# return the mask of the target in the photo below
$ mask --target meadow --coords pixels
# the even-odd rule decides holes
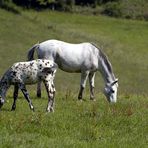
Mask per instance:
[[[79,102],[77,98],[79,87],[80,74],[71,74],[58,70],[55,79],[56,91],[55,113],[47,114],[45,110],[47,103],[46,93],[44,87],[43,88],[42,99],[36,98],[36,86],[27,86],[35,108],[35,112],[31,112],[26,101],[20,92],[16,110],[13,112],[10,111],[13,98],[12,99],[13,87],[11,87],[7,94],[7,100],[0,112],[0,147],[67,147],[86,147],[90,148],[99,147],[147,147],[148,141],[148,94],[147,90],[148,76],[148,41],[148,22],[142,21],[120,19],[116,19],[102,16],[90,16],[67,13],[47,11],[38,12],[31,10],[28,11],[22,10],[20,14],[16,14],[0,9],[0,75],[1,77],[8,67],[13,63],[26,60],[27,50],[35,44],[35,43],[50,39],[57,39],[73,43],[86,42],[92,42],[101,47],[108,56],[112,64],[115,75],[119,78],[119,85],[118,102],[115,104],[109,104],[102,92],[104,84],[101,76],[98,71],[96,78],[96,86],[95,90],[96,102],[89,101],[89,88],[87,85],[85,92],[83,102]]]

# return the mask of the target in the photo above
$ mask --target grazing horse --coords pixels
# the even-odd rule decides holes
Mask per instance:
[[[18,90],[21,89],[22,93],[23,93],[25,98],[28,102],[31,110],[35,110],[31,101],[28,93],[25,86],[27,84],[32,84],[36,83],[40,81],[43,81],[45,85],[48,96],[48,100],[47,111],[50,112],[54,111],[53,107],[54,103],[55,88],[53,82],[55,74],[57,68],[57,64],[56,64],[52,61],[48,60],[38,59],[39,60],[35,60],[28,62],[19,62],[12,65],[5,73],[0,81],[0,108],[1,108],[5,101],[6,92],[10,86],[10,85],[14,85],[14,95],[13,93],[14,100],[11,111],[12,110],[15,110],[16,106],[16,102],[18,95]]]
[[[28,60],[32,60],[33,59],[34,51],[37,50],[37,52],[38,58],[43,59],[49,59],[54,61],[58,66],[61,70],[68,72],[74,72],[81,73],[80,91],[79,92],[78,99],[82,100],[83,91],[85,87],[87,79],[88,78],[89,78],[90,90],[90,99],[94,100],[94,84],[95,74],[97,70],[99,70],[105,82],[105,86],[104,93],[107,98],[109,102],[116,102],[117,98],[118,79],[115,78],[112,68],[111,64],[108,59],[106,55],[102,52],[100,48],[98,48],[94,45],[92,43],[88,43],[72,44],[61,41],[55,40],[48,40],[39,44],[35,44],[28,52]],[[41,90],[40,85],[38,82],[38,88],[37,95],[41,97]]]

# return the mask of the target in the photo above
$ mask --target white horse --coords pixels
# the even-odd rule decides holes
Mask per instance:
[[[58,66],[61,70],[68,72],[74,72],[81,73],[80,91],[79,92],[78,99],[82,99],[83,90],[84,90],[86,83],[88,77],[89,77],[90,91],[90,99],[94,100],[94,89],[95,85],[94,84],[95,74],[98,69],[101,73],[103,78],[104,78],[105,84],[104,94],[105,94],[109,102],[116,102],[117,98],[118,79],[116,79],[113,73],[112,67],[107,57],[101,50],[101,49],[90,43],[71,44],[62,41],[54,40],[47,40],[47,41],[34,45],[28,52],[28,60],[32,60],[33,58],[34,52],[36,49],[38,57],[38,58],[43,59],[49,59],[54,61]],[[41,94],[41,90],[39,82],[38,85],[38,89],[37,94],[40,98]]]
[[[50,112],[54,111],[53,107],[54,103],[55,88],[53,82],[55,73],[57,68],[57,63],[56,65],[53,61],[41,59],[37,59],[39,60],[35,60],[28,62],[19,62],[12,65],[5,73],[0,81],[0,108],[2,107],[5,101],[6,92],[10,86],[10,85],[14,85],[14,95],[13,93],[14,100],[11,111],[12,110],[15,110],[16,106],[16,102],[18,95],[18,90],[21,89],[22,93],[23,93],[25,98],[28,102],[31,110],[35,110],[31,101],[28,93],[25,86],[27,84],[33,84],[42,81],[44,82],[47,92],[48,96],[48,102],[47,111]]]

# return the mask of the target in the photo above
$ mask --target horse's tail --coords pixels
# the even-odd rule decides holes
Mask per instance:
[[[35,48],[36,50],[39,46],[39,42],[38,44],[35,44],[32,48],[31,47],[28,51],[27,57],[28,61],[34,60],[34,56],[33,58],[34,54]]]

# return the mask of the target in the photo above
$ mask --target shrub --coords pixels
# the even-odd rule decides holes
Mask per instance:
[[[0,7],[4,9],[12,12],[18,14],[20,14],[20,12],[18,8],[16,6],[12,1],[13,0],[0,0]]]
[[[108,16],[121,17],[122,16],[121,5],[121,3],[119,2],[108,2],[105,6],[103,12],[105,14],[110,15]]]
[[[104,8],[103,13],[110,16],[126,18],[135,19],[143,19],[148,20],[148,5],[147,0],[119,0],[121,1],[113,2],[108,2],[108,3],[104,5]]]
[[[59,10],[66,11],[70,11],[71,12],[73,8],[73,7],[75,4],[75,0],[56,0],[56,9]]]

